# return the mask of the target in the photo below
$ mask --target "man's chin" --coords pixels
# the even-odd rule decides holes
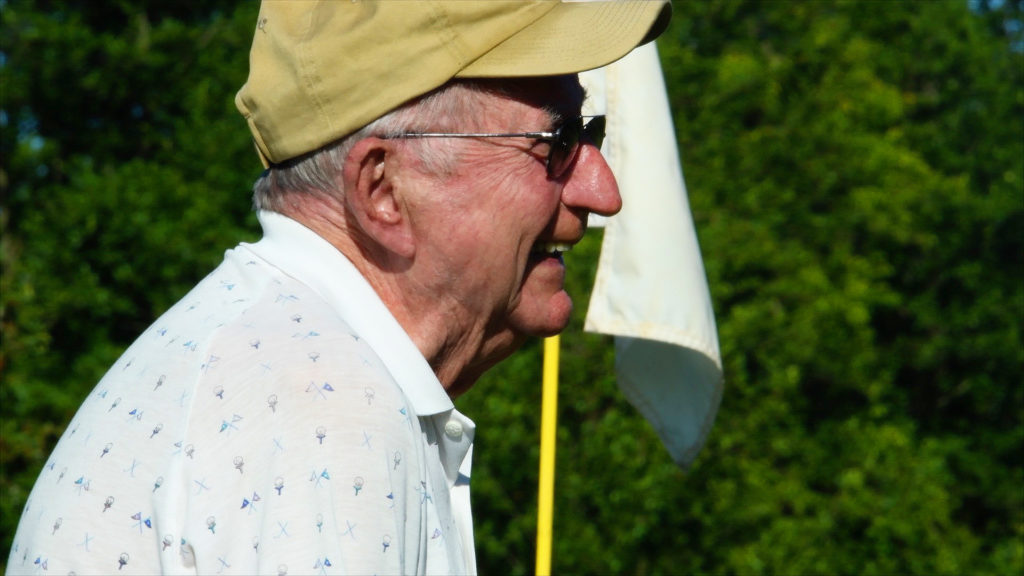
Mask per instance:
[[[570,321],[573,308],[572,300],[563,289],[547,298],[532,302],[527,306],[521,305],[512,318],[512,325],[517,333],[534,337],[549,337],[560,333],[567,327]]]

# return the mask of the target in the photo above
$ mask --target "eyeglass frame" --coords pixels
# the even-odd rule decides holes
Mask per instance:
[[[542,131],[515,133],[448,133],[426,132],[421,133],[409,132],[386,136],[385,139],[454,138],[531,138],[551,143],[546,160],[546,168],[549,179],[558,179],[564,176],[578,154],[579,146],[584,136],[599,149],[605,137],[606,115],[585,116],[581,115],[564,122],[552,131]],[[564,128],[574,122],[578,127],[574,141],[570,143],[568,139],[560,141]],[[565,159],[558,163],[563,164],[559,167],[554,165],[553,158],[559,149],[566,149]],[[586,118],[590,119],[586,122],[582,122]]]

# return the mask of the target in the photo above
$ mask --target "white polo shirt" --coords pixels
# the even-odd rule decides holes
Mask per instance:
[[[356,268],[325,240],[284,215],[262,212],[263,240],[228,251],[222,264],[140,336],[108,372],[80,408],[44,468],[25,507],[8,562],[8,573],[145,574],[470,574],[476,571],[469,498],[469,481],[474,423],[458,413],[422,355]]]

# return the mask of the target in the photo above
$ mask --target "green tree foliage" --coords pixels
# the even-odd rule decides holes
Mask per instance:
[[[680,22],[683,32],[663,50],[677,111],[677,123],[718,313],[730,391],[714,439],[740,451],[736,465],[749,470],[734,497],[737,516],[729,525],[745,534],[743,546],[732,537],[720,564],[739,571],[858,572],[1008,572],[1010,558],[1020,567],[1021,510],[1020,467],[1022,254],[1018,222],[1024,214],[1021,187],[1021,60],[959,3],[797,3],[772,6],[728,2],[693,6],[694,14]],[[707,460],[709,468],[729,467],[731,455]],[[712,478],[737,476],[726,468],[708,472]]]
[[[555,528],[554,570],[573,573],[1024,573],[1024,368],[1024,108],[1022,4],[1018,1],[871,2],[677,1],[672,26],[659,43],[719,327],[728,390],[709,444],[690,473],[676,470],[651,430],[615,390],[611,341],[579,332],[601,236],[591,236],[568,257],[577,313],[563,343]],[[256,2],[88,1],[2,2],[0,85],[3,342],[0,351],[0,562],[4,562],[22,504],[47,454],[79,403],[118,354],[142,329],[219,261],[222,250],[258,234],[247,204],[248,188],[260,168],[231,98],[244,79]],[[479,424],[473,483],[478,555],[482,573],[531,574],[533,567],[539,424],[540,346],[534,342],[490,373],[458,403]]]

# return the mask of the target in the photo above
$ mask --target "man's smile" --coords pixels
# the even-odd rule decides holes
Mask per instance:
[[[563,253],[571,250],[573,245],[563,242],[538,242],[532,247],[530,255],[532,260],[541,257],[551,257],[558,258],[561,262]]]

